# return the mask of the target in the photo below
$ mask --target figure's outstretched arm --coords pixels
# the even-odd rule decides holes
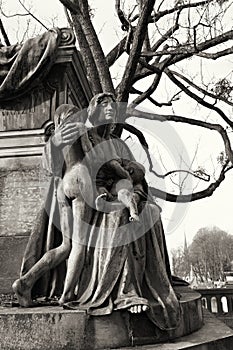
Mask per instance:
[[[70,145],[75,142],[80,135],[84,131],[80,127],[81,123],[77,123],[71,122],[73,123],[62,124],[58,126],[55,130],[54,134],[53,134],[45,145],[42,160],[42,166],[50,175],[57,176],[61,177],[64,160],[62,150],[65,146]]]

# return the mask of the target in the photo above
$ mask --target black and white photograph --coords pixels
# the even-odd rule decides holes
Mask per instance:
[[[233,1],[226,0],[0,0],[0,350],[233,350],[233,228],[231,198],[233,179]]]

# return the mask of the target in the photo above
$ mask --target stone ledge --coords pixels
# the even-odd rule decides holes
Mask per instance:
[[[231,329],[225,324],[218,319],[212,314],[208,310],[204,310],[204,324],[202,328],[194,333],[175,340],[171,342],[163,344],[150,345],[144,346],[140,346],[135,349],[140,350],[232,350],[233,338],[233,330]],[[123,347],[125,348],[112,349],[115,350],[132,350],[132,347]]]
[[[189,291],[186,293],[182,292],[181,304],[182,314],[182,321],[180,325],[176,330],[168,332],[159,330],[155,325],[151,323],[145,314],[136,315],[128,313],[127,311],[118,311],[106,316],[89,316],[84,311],[74,310],[64,310],[57,306],[51,306],[31,308],[24,309],[16,307],[10,308],[0,308],[0,350],[60,350],[64,349],[68,350],[91,350],[115,348],[145,344],[152,344],[173,339],[192,332],[198,329],[202,326],[202,312],[200,295]]]

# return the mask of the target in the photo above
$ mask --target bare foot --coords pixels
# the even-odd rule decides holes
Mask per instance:
[[[13,283],[12,288],[17,297],[20,306],[24,307],[28,307],[33,306],[33,302],[31,298],[31,289],[26,286],[20,279],[18,279]]]
[[[105,202],[107,198],[107,193],[105,193],[100,195],[96,198],[95,203],[97,212],[98,211],[102,211],[104,210]]]
[[[140,220],[139,221],[139,216],[136,214],[134,214],[129,217],[129,221],[131,222],[135,221],[133,222],[139,222]]]
[[[65,295],[62,295],[58,302],[60,306],[62,306],[66,303],[72,301],[76,300],[75,299],[75,295],[73,293],[69,293]]]
[[[149,308],[147,305],[135,305],[131,307],[130,307],[128,311],[131,313],[138,313],[136,314],[141,313],[147,311]]]

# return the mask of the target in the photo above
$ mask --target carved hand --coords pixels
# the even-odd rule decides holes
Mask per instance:
[[[52,138],[53,143],[56,147],[60,147],[60,148],[71,144],[76,141],[79,136],[86,130],[84,124],[80,123],[68,123],[64,125],[60,125],[56,128],[55,133]]]

